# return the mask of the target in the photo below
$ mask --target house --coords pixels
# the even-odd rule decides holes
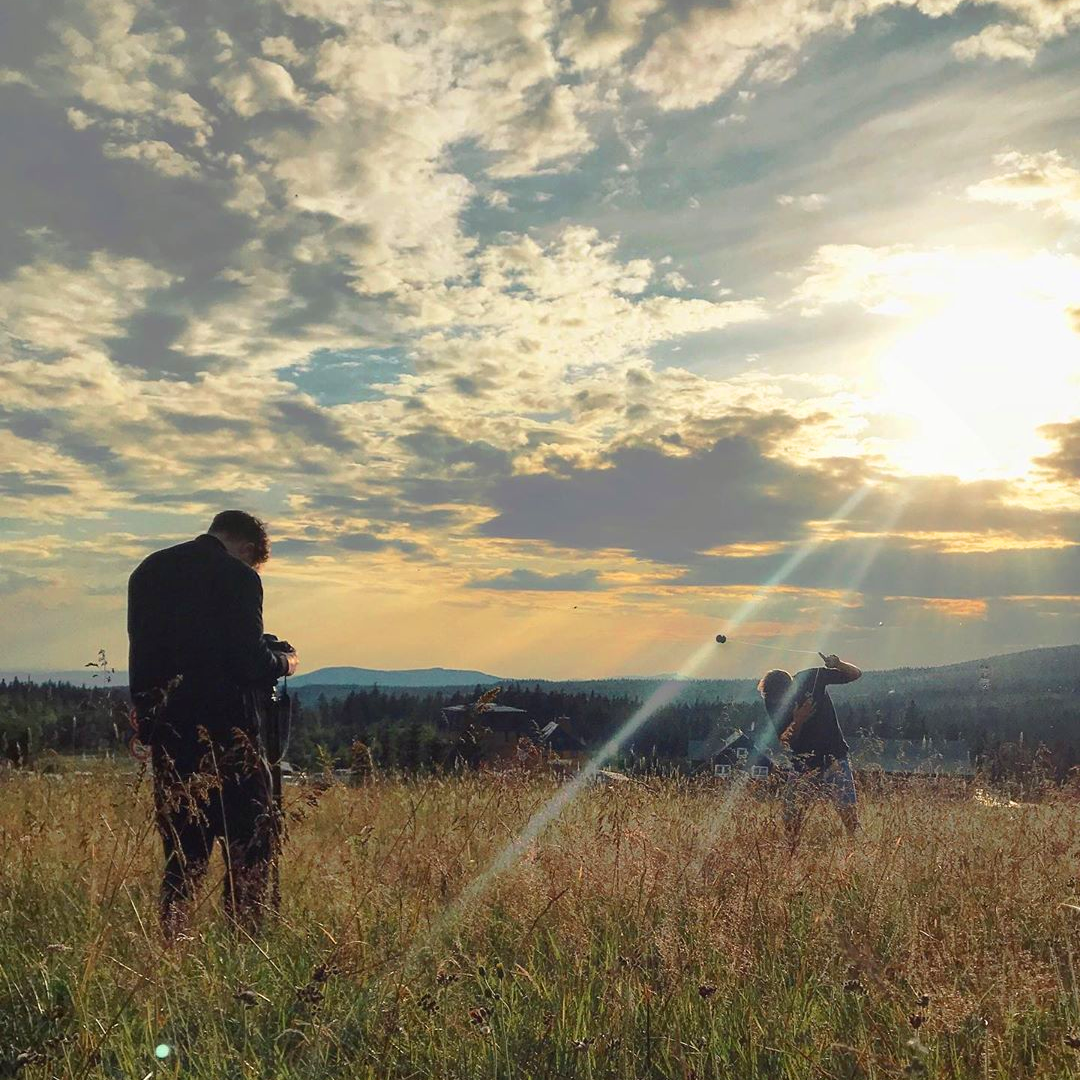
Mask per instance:
[[[765,779],[777,768],[771,757],[756,743],[752,728],[748,734],[738,730],[726,737],[714,732],[703,740],[689,740],[687,756],[695,773],[709,768],[714,776],[720,778],[729,778],[737,773],[746,774],[752,779]]]
[[[471,705],[454,705],[442,709],[442,728],[462,738],[462,756],[474,764],[482,762],[527,764],[542,761],[567,769],[576,769],[589,754],[585,743],[572,731],[568,717],[561,717],[541,727],[529,718],[525,710],[509,706],[489,704],[479,710]]]
[[[886,739],[871,737],[848,737],[849,761],[854,771],[869,774],[927,777],[972,777],[976,774],[968,744],[961,740],[903,739]]]
[[[472,705],[456,705],[443,708],[441,725],[446,731],[459,736],[459,751],[462,757],[472,765],[478,765],[482,762],[511,762],[521,758],[522,740],[532,741],[537,733],[536,726],[529,718],[525,710],[509,706],[488,703],[479,709]]]

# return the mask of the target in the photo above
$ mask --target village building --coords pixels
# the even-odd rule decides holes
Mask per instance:
[[[738,730],[726,736],[716,732],[701,740],[689,740],[687,754],[693,772],[709,771],[716,778],[729,779],[736,775],[745,775],[752,779],[767,779],[777,768],[771,756],[755,743],[753,729],[748,733]]]
[[[561,717],[540,727],[523,709],[504,705],[488,705],[478,712],[472,705],[455,705],[443,708],[441,727],[446,731],[461,736],[470,743],[469,750],[464,756],[474,764],[526,764],[544,762],[568,772],[576,770],[587,757],[587,745],[572,731],[569,717]]]

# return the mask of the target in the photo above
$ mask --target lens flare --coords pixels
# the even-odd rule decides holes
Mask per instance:
[[[493,860],[432,923],[412,944],[404,962],[405,970],[409,970],[416,962],[484,891],[494,879],[518,861],[543,832],[596,776],[610,758],[617,754],[627,740],[661,709],[674,701],[686,684],[714,654],[715,640],[711,638],[696,649],[673,678],[662,683],[616,733],[609,738],[575,776],[560,788],[545,805],[532,816],[525,826],[497,855]],[[769,589],[782,583],[824,540],[824,533],[805,540],[763,585],[760,592],[746,601],[728,623],[728,631],[737,630],[767,598]],[[864,486],[851,494],[828,519],[830,523],[845,519],[870,493],[872,487]]]

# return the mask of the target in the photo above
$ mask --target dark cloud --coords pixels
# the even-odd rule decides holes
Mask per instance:
[[[304,497],[304,506],[311,510],[338,513],[347,518],[374,521],[402,523],[425,528],[438,528],[450,525],[460,520],[459,512],[448,509],[426,509],[388,495],[361,497],[331,493],[320,493]]]
[[[69,486],[53,482],[42,473],[22,473],[10,471],[0,473],[0,495],[19,498],[26,497],[67,495],[72,493]]]
[[[600,591],[604,586],[599,582],[597,570],[588,569],[578,572],[547,574],[519,568],[489,578],[475,580],[469,583],[469,588],[515,591]]]
[[[124,326],[124,333],[106,341],[110,356],[117,363],[163,377],[174,377],[192,380],[200,373],[221,366],[214,357],[193,356],[175,350],[171,347],[187,326],[188,319],[183,315],[157,310],[144,310],[133,315]],[[147,300],[148,305],[157,302],[151,295]]]
[[[128,468],[122,457],[110,448],[68,427],[66,418],[61,414],[33,410],[15,411],[0,408],[0,422],[19,438],[29,441],[47,443],[65,455],[80,464],[93,467],[112,477],[117,477],[127,474]]]
[[[1031,595],[1072,594],[1080,571],[1080,547],[1036,550],[1004,550],[989,552],[946,552],[927,546],[917,546],[902,538],[887,537],[851,539],[818,546],[791,568],[785,568],[792,555],[791,549],[764,556],[740,558],[699,557],[680,578],[665,583],[680,586],[757,585],[779,580],[786,585],[808,589],[860,591],[869,596],[901,595],[961,599]]]
[[[327,411],[302,400],[288,400],[273,403],[271,410],[280,420],[285,433],[299,437],[304,443],[316,445],[345,454],[354,454],[359,448],[357,443],[346,433],[342,424]]]
[[[105,158],[101,151],[101,134],[93,129],[80,132],[69,127],[62,106],[25,93],[8,94],[5,86],[4,153],[0,155],[0,221],[17,224],[18,231],[46,227],[74,251],[108,250],[116,254],[140,258],[155,266],[178,271],[201,289],[216,287],[219,293],[226,283],[214,280],[228,255],[254,236],[250,219],[223,208],[222,190],[209,193],[210,182],[164,177],[135,162]],[[0,277],[26,261],[25,245],[0,245]]]
[[[30,589],[42,588],[52,583],[48,579],[18,571],[6,569],[0,569],[0,595],[6,595]]]
[[[1057,442],[1057,448],[1050,454],[1040,459],[1036,462],[1057,479],[1067,482],[1080,480],[1080,418],[1066,423],[1045,426],[1042,431]]]
[[[414,541],[383,538],[369,532],[353,532],[339,535],[333,539],[333,543],[346,550],[357,552],[379,552],[389,550],[396,550],[409,555],[414,555],[422,551],[422,546]]]
[[[229,491],[221,489],[203,488],[189,491],[151,491],[136,493],[131,500],[138,505],[159,505],[164,506],[175,505],[202,504],[209,508],[214,507],[220,509],[245,505],[251,498],[251,491]]]
[[[494,446],[483,440],[467,441],[434,427],[427,427],[399,437],[398,442],[428,466],[437,468],[441,472],[448,470],[455,473],[487,478],[508,475],[511,471],[513,456],[509,451]]]
[[[239,436],[249,436],[254,428],[250,421],[228,417],[171,413],[165,417],[171,426],[182,433],[196,435],[221,433]]]
[[[746,437],[736,436],[721,440],[704,453],[680,457],[669,456],[652,449],[633,448],[616,451],[609,468],[576,471],[564,479],[540,474],[507,477],[493,486],[492,502],[499,513],[480,528],[486,536],[520,539],[541,539],[562,546],[586,549],[625,548],[645,557],[681,563],[714,546],[740,542],[790,539],[802,534],[805,521],[828,517],[851,491],[827,471],[800,467],[763,455],[758,444]]]
[[[272,555],[284,557],[305,556],[319,549],[320,545],[316,540],[289,537],[279,540],[272,540]]]

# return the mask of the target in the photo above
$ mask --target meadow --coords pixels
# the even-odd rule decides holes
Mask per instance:
[[[501,874],[481,875],[557,787],[550,778],[507,773],[409,779],[376,776],[365,787],[286,788],[290,835],[282,880],[283,908],[255,941],[225,927],[216,890],[203,895],[188,937],[166,950],[155,923],[159,855],[147,778],[103,766],[83,775],[6,774],[0,781],[0,1075],[25,1077],[224,1078],[504,1077],[875,1078],[910,1076],[1007,1079],[1075,1076],[1080,1065],[1079,908],[1075,908],[1080,803],[1062,793],[1019,806],[962,792],[900,786],[866,795],[863,836],[848,843],[831,812],[815,813],[794,856],[789,853],[773,801],[683,779],[591,786]]]

